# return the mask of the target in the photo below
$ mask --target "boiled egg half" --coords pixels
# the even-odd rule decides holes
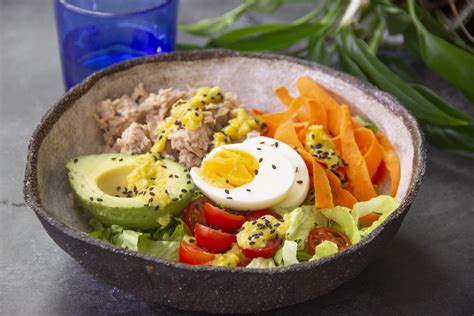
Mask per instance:
[[[190,173],[195,184],[208,198],[220,205],[230,209],[243,211],[256,210],[274,207],[295,206],[299,205],[305,198],[309,188],[309,181],[308,172],[304,163],[300,164],[301,157],[289,146],[270,138],[259,137],[240,143],[220,146],[211,151],[205,158],[199,168],[192,168]],[[295,183],[301,186],[301,190],[294,189]]]

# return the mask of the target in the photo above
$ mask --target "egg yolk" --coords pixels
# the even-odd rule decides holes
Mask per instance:
[[[259,164],[255,157],[245,152],[239,150],[225,149],[221,149],[203,162],[202,166],[199,170],[200,176],[207,182],[214,186],[221,188],[234,188],[250,183],[258,172]]]

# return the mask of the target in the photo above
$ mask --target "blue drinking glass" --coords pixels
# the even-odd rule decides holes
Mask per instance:
[[[67,90],[94,72],[115,63],[132,58],[174,51],[175,45],[178,4],[179,0],[53,0],[54,2],[57,30],[64,82]]]

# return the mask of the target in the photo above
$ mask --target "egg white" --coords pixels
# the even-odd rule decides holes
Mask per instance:
[[[305,163],[301,156],[290,146],[280,141],[268,137],[260,136],[261,137],[250,138],[243,143],[249,143],[272,146],[285,156],[291,163],[294,169],[296,174],[294,182],[287,195],[281,202],[273,207],[297,207],[304,201],[309,191],[310,183],[309,173]],[[277,142],[279,146],[275,146]]]
[[[289,160],[280,151],[273,147],[269,146],[251,143],[239,143],[235,144],[225,145],[212,150],[203,161],[212,156],[220,150],[227,149],[239,150],[249,154],[259,161],[260,159],[258,173],[249,183],[235,188],[229,188],[227,194],[226,189],[217,187],[205,181],[199,174],[196,168],[192,168],[190,173],[193,180],[196,185],[208,198],[222,206],[230,209],[243,211],[252,210],[258,210],[271,207],[281,202],[287,195],[295,180],[295,170]]]

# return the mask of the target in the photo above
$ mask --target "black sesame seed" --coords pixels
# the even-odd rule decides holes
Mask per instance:
[[[302,180],[298,180],[297,182],[298,184],[302,184],[304,182]]]
[[[228,194],[230,194],[230,191],[227,189],[225,189],[225,193]]]
[[[255,241],[251,241],[250,243],[249,241],[249,245],[254,245],[255,243]]]
[[[251,240],[252,238],[252,236],[250,236],[249,235],[248,240]]]
[[[148,201],[148,203],[152,203],[154,199],[152,198],[151,197]]]
[[[275,225],[274,223],[274,227],[279,227],[280,225],[280,223],[276,223]]]
[[[187,179],[191,179],[191,178],[190,174],[187,174],[186,177]]]
[[[188,191],[185,189],[181,189],[181,192],[186,193]]]
[[[159,205],[156,205],[154,208],[155,211],[159,210]]]
[[[274,234],[275,233],[275,229],[271,229],[273,230],[270,230],[270,234]]]
[[[149,192],[150,197],[151,196],[155,196],[155,193],[153,192]]]
[[[116,197],[120,197],[120,195],[113,195]]]
[[[121,187],[119,186],[117,186],[116,190],[119,191],[120,191]]]
[[[255,175],[258,175],[258,170],[253,171],[255,172]]]
[[[187,184],[191,184],[191,181],[189,180],[188,179]]]
[[[116,157],[112,157],[111,160],[115,161],[116,159]]]
[[[278,168],[274,165],[272,165],[272,168],[274,169]]]
[[[263,160],[263,158],[260,158],[259,161],[260,164]]]
[[[168,196],[169,194],[168,190],[166,190],[165,188],[165,192]]]
[[[233,198],[229,196],[230,197],[226,197],[226,199],[231,200]]]
[[[297,174],[298,170],[298,167],[296,167],[295,171]]]
[[[199,114],[196,112],[194,112],[195,116],[198,117],[199,117]]]
[[[319,143],[315,145],[315,148],[318,149],[322,148],[322,144]]]
[[[149,190],[150,192],[154,190],[156,188],[152,186],[152,187],[149,188]]]
[[[226,179],[226,183],[229,183],[229,181],[230,180]]]
[[[176,201],[178,200],[178,198],[174,198],[171,200]]]
[[[258,144],[265,144],[265,141],[263,141]]]
[[[263,150],[259,147],[255,148],[258,150]]]
[[[274,146],[275,144],[275,147],[278,147],[279,146],[279,142],[275,142]]]
[[[98,203],[99,202],[102,202],[104,200],[101,198],[97,198]]]
[[[79,162],[78,161],[78,159],[76,158],[72,161],[75,163]]]
[[[171,174],[167,177],[172,178],[174,176]]]
[[[190,237],[189,242],[194,243],[195,241],[195,239],[191,238]]]
[[[93,197],[89,197],[90,201],[93,201]]]
[[[254,219],[251,223],[253,224],[251,225],[254,225],[258,222],[255,220]]]
[[[178,175],[174,175],[175,178],[179,178],[179,176]]]
[[[247,192],[251,192],[251,189],[246,189]]]
[[[150,205],[148,204],[144,204],[144,207],[148,207]]]
[[[181,193],[179,196],[180,200],[183,196]]]
[[[123,161],[123,158],[120,158],[119,160],[120,162]]]

